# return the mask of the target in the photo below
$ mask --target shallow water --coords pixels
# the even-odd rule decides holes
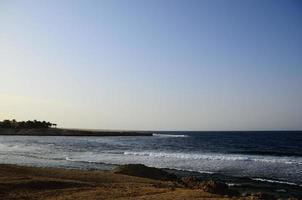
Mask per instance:
[[[111,169],[113,164],[141,163],[149,166],[194,171],[205,173],[216,173],[233,176],[242,177],[248,177],[259,180],[282,182],[290,184],[302,185],[302,132],[296,132],[198,132],[157,132],[151,137],[67,137],[59,137],[47,136],[43,137],[29,136],[0,136],[0,158],[2,163],[17,164],[39,166],[107,169]]]

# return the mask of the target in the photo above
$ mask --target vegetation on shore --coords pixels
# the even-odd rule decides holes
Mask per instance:
[[[56,128],[57,124],[51,123],[51,122],[32,120],[34,121],[17,121],[14,119],[12,120],[6,120],[0,121],[0,135],[13,135],[36,136],[152,136],[151,132],[128,131],[103,130],[98,130],[72,129]]]
[[[24,129],[25,128],[33,129],[34,128],[48,128],[55,127],[58,125],[50,122],[42,121],[32,120],[34,121],[27,120],[29,121],[19,121],[19,122],[14,119],[12,120],[6,120],[0,121],[0,128],[16,128],[16,129],[20,128]]]

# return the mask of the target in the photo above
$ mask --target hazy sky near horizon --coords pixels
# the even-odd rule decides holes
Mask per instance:
[[[248,0],[244,1],[236,0],[225,1],[221,0],[131,0],[127,1],[117,0],[82,1],[78,0],[54,0],[44,1],[0,0],[0,120],[7,118],[21,120],[35,119],[56,122],[62,127],[85,128],[169,130],[244,130],[293,129],[302,129],[302,2],[297,0]]]

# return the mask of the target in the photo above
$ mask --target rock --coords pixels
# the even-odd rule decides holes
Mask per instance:
[[[160,180],[168,181],[168,180],[172,181],[177,179],[176,175],[172,174],[169,173],[161,169],[150,167],[140,164],[126,164],[128,165],[123,165],[119,166],[114,169],[113,168],[113,173],[115,173],[127,175],[140,177],[153,179]]]
[[[228,190],[229,189],[227,185],[221,182],[214,181],[210,180],[211,181],[205,181],[201,183],[200,187],[203,191],[211,193],[220,194],[226,194]]]
[[[241,194],[242,197],[247,197],[251,195],[250,193],[246,192],[242,193]]]
[[[182,177],[180,180],[180,181],[185,187],[192,188],[199,188],[201,182],[200,181],[197,177],[193,176],[188,176],[186,177]]]
[[[239,192],[235,190],[230,189],[228,185],[224,183],[216,181],[211,180],[209,181],[202,181],[204,182],[200,183],[199,188],[206,192],[216,194],[226,195],[231,196],[235,196],[239,195]]]
[[[249,199],[252,200],[275,200],[276,198],[272,195],[265,193],[260,192],[256,193],[252,193]]]

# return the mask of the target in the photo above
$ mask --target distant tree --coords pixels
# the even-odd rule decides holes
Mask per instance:
[[[32,121],[28,120],[29,121],[22,121],[18,122],[14,119],[12,120],[6,120],[0,121],[0,128],[51,128],[52,126],[56,126],[56,124],[50,123],[52,122],[40,121],[36,120]]]
[[[17,122],[15,119],[11,120],[10,124],[11,122],[11,127],[16,128],[18,127],[18,122]]]
[[[4,128],[8,128],[12,125],[11,124],[10,120],[3,120],[3,122],[2,123]]]

